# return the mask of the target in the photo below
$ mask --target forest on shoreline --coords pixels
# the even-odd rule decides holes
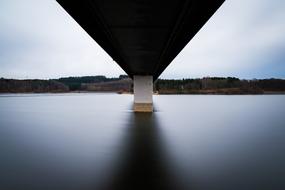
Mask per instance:
[[[281,94],[285,93],[285,79],[261,79],[243,80],[233,77],[203,77],[205,78],[187,79],[159,79],[154,82],[154,92],[160,94]],[[121,75],[116,78],[109,78],[100,75],[100,76],[67,77],[57,79],[41,80],[37,79],[31,80],[21,80],[0,78],[0,93],[51,93],[74,92],[106,92],[129,93],[133,93],[133,88],[132,79],[125,75]]]

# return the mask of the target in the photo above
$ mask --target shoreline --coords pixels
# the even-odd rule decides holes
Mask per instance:
[[[67,92],[0,92],[0,95],[19,94],[17,95],[26,94],[73,94],[71,93],[78,94],[88,94],[86,93],[95,94],[110,94],[127,95],[131,95],[134,93],[126,92],[107,91],[71,91]],[[153,95],[285,95],[285,91],[280,91],[276,92],[272,91],[266,91],[262,93],[153,93]]]

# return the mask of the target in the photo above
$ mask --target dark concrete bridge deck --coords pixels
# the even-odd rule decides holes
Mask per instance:
[[[62,7],[75,19],[96,42],[117,62],[130,77],[137,75],[151,75],[155,81],[158,77],[178,54],[222,4],[225,0],[80,0],[57,0]]]

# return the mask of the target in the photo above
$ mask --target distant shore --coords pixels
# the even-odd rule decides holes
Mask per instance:
[[[187,93],[160,93],[154,92],[153,95],[285,95],[285,91],[278,91],[280,92],[274,91],[266,91],[262,93],[229,93],[211,92],[212,93],[207,92],[203,92]],[[0,95],[19,94],[19,95],[22,94],[70,94],[75,93],[82,94],[86,93],[103,94],[112,94],[127,95],[131,95],[134,93],[130,92],[126,92],[108,91],[70,91],[66,92],[0,92]]]
[[[157,94],[178,94],[176,95],[185,94],[233,95],[268,94],[285,94],[285,80],[281,79],[259,79],[247,80],[230,77],[203,77],[205,78],[191,79],[182,79],[178,80],[170,79],[159,79],[154,82],[154,93]],[[42,80],[37,79],[31,80],[21,80],[0,78],[0,93],[67,93],[107,93],[130,94],[133,92],[133,82],[127,75],[121,75],[117,78],[108,78],[104,76],[69,77],[56,79]]]

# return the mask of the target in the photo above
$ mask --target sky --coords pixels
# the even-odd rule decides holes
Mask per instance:
[[[285,78],[285,0],[227,0],[189,43],[184,48],[162,74],[159,78],[195,78],[209,76],[217,76],[224,77],[231,76],[245,79],[262,78]],[[104,75],[108,77],[116,77],[125,73],[112,59],[65,11],[55,0],[0,0],[0,77],[23,79],[30,78],[49,79],[70,76]]]

